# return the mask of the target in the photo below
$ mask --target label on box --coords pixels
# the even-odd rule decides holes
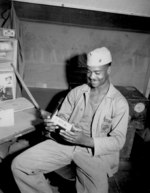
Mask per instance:
[[[145,109],[145,105],[142,103],[137,103],[134,108],[135,112],[140,113],[144,111]]]
[[[54,115],[51,120],[53,122],[57,125],[63,128],[68,131],[70,131],[72,127],[72,126],[73,125],[68,122],[62,119],[55,115]]]

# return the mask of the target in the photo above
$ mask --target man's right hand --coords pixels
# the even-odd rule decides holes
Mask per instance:
[[[42,118],[44,119],[48,117],[49,116],[50,118],[51,114],[51,113],[42,109],[40,109],[40,113]]]
[[[59,128],[59,126],[55,124],[55,123],[51,121],[51,118],[47,117],[44,119],[45,129],[50,132],[54,132],[55,130]]]

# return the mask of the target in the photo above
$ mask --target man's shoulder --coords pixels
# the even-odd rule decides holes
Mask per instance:
[[[77,86],[72,89],[73,92],[83,92],[81,93],[86,92],[89,90],[89,86],[87,84],[83,84],[78,86]]]
[[[126,98],[120,91],[116,86],[112,85],[111,86],[111,95],[112,99],[119,102],[120,100],[125,103],[128,104],[128,102]]]

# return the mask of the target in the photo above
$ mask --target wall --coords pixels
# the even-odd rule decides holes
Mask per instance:
[[[65,89],[69,86],[67,84],[65,70],[66,60],[77,54],[81,54],[89,51],[97,47],[103,46],[107,46],[111,51],[113,56],[113,60],[111,78],[112,82],[117,85],[129,86],[134,86],[142,92],[144,92],[148,82],[147,78],[147,74],[150,61],[150,36],[149,34],[118,31],[109,31],[96,29],[75,27],[73,26],[58,25],[41,23],[35,23],[22,21],[22,25],[24,33],[23,37],[24,43],[25,60],[26,64],[25,69],[25,81],[28,86],[33,87],[52,88]]]

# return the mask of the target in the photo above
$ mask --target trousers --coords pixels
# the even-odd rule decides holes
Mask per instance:
[[[67,165],[74,161],[76,168],[76,189],[77,193],[108,193],[108,180],[107,173],[105,169],[105,163],[99,158],[95,156],[88,152],[86,148],[83,147],[60,144],[55,141],[48,139],[26,150],[22,153],[15,157],[11,165],[11,169],[16,183],[21,193],[52,193],[52,190],[48,181],[44,175],[48,173],[54,171]]]

